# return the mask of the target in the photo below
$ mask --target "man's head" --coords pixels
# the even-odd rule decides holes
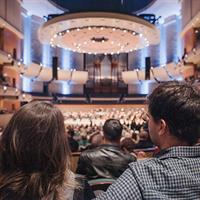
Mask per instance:
[[[150,117],[149,124],[149,129],[151,138],[158,146],[158,136],[157,138],[158,133],[161,135],[167,130],[169,134],[177,139],[177,141],[184,142],[189,145],[192,145],[196,143],[200,135],[200,90],[186,83],[173,81],[171,82],[167,82],[159,85],[152,93],[148,98],[148,108]]]
[[[107,141],[114,142],[119,142],[122,134],[123,127],[120,122],[119,120],[115,119],[109,119],[107,120],[106,120],[103,126],[103,133],[104,137]]]

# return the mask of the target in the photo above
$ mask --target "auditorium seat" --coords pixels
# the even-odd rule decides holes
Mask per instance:
[[[115,182],[115,179],[101,178],[98,179],[90,180],[89,183],[92,189],[96,196],[101,193],[107,190],[107,189],[111,184]]]
[[[78,161],[80,156],[80,152],[73,152],[70,159],[71,166],[70,167],[73,173],[74,172],[75,174],[76,170]]]

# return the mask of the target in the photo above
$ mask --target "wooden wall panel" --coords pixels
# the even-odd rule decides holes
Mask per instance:
[[[184,37],[184,41],[186,52],[190,52],[193,48],[195,43],[195,36],[194,29],[190,29],[185,35]]]
[[[18,72],[12,67],[7,67],[5,66],[3,70],[3,73],[5,77],[6,75],[9,79],[8,78],[9,86],[14,87],[15,87],[19,88],[20,86],[20,77]]]
[[[192,19],[200,10],[200,1],[198,0],[192,0],[191,10],[192,14]]]
[[[1,114],[0,117],[0,126],[4,128],[5,128],[7,124],[11,118],[13,114]]]
[[[2,107],[10,112],[13,112],[20,108],[20,101],[16,99],[2,99]]]
[[[0,0],[0,17],[5,18],[5,11],[6,13],[5,8],[6,0]]]
[[[16,0],[6,0],[5,7],[5,18],[7,22],[8,20],[8,24],[9,23],[13,26],[20,31],[22,30],[22,20],[21,11],[21,7],[20,3]]]
[[[183,27],[184,27],[188,24],[191,19],[191,0],[183,0],[182,3],[182,11],[181,9],[182,15],[182,23]]]
[[[13,54],[13,49],[15,48],[17,52],[17,59],[20,59],[21,57],[21,41],[15,34],[10,31],[6,29],[4,29],[3,38],[4,38],[3,51],[4,51],[11,54],[12,56]]]
[[[200,8],[200,1],[198,0],[183,0],[182,3],[182,20],[183,28],[187,25],[194,16],[199,12]]]
[[[3,49],[4,44],[3,46],[4,43],[4,29],[2,28],[0,28],[0,50],[4,50]]]

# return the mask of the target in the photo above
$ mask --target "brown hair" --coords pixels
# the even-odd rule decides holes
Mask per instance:
[[[196,87],[190,84],[182,82],[174,81],[171,81],[160,84],[149,96],[148,99],[148,108],[150,113],[156,121],[161,119],[165,120],[169,128],[171,134],[178,138],[179,140],[187,142],[190,145],[194,145],[197,141],[200,136],[200,90]]]
[[[1,154],[0,165],[1,166],[0,173],[0,199],[7,199],[8,193],[15,195],[15,199],[27,199],[32,200],[45,198],[52,194],[53,198],[51,199],[60,199],[58,190],[64,185],[73,186],[68,182],[70,172],[69,171],[69,156],[70,152],[64,125],[64,119],[61,111],[50,103],[34,101],[20,108],[13,116],[4,131],[0,143],[0,150]]]

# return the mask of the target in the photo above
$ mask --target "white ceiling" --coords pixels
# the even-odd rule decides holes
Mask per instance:
[[[58,17],[43,24],[43,25],[39,30],[39,38],[42,43],[46,43],[59,46],[59,47],[66,48],[82,53],[86,52],[89,53],[104,53],[109,54],[133,51],[134,50],[140,49],[153,44],[158,44],[160,40],[160,36],[159,32],[156,27],[151,24],[145,20],[133,16],[129,16],[121,14],[101,12],[94,13],[78,13],[63,15]],[[106,38],[103,42],[92,41],[92,38]],[[67,28],[68,32],[63,33]]]
[[[56,7],[47,0],[23,0],[22,5],[28,12],[30,15],[34,15],[38,16],[42,18],[44,16],[48,16],[50,14],[59,14],[63,13],[63,11]]]
[[[157,0],[152,6],[143,12],[141,13],[152,13],[157,15],[155,16],[162,16],[163,19],[172,15],[179,15],[180,13],[181,5],[180,0]],[[50,3],[49,2],[48,0],[23,0],[22,5],[28,12],[29,14],[39,16],[41,17],[46,16],[49,14],[59,14],[64,12],[58,8],[57,8]]]
[[[160,16],[161,16],[163,20],[168,17],[174,15],[180,15],[181,7],[181,1],[179,0],[157,0],[152,6],[145,10],[146,11],[141,12],[141,14],[144,13],[152,13],[159,17]]]

